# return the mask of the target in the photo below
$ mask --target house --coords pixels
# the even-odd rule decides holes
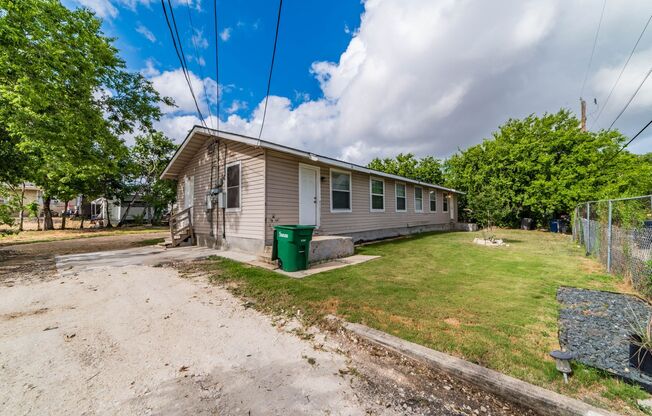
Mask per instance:
[[[33,202],[37,202],[39,209],[39,215],[42,215],[42,208],[44,193],[41,188],[30,182],[26,182],[17,186],[16,194],[13,197],[20,199],[20,195],[24,188],[23,201],[23,206],[27,206]],[[65,208],[65,201],[61,201],[57,199],[53,198],[49,204],[54,216],[58,216]],[[0,195],[0,204],[7,204],[12,197],[13,196],[4,196]]]
[[[113,225],[117,225],[125,214],[124,222],[135,222],[145,220],[149,220],[146,203],[142,198],[137,197],[133,200],[133,195],[129,195],[122,200],[114,199],[108,199],[104,197],[98,198],[90,202],[90,215],[92,220],[98,223],[102,226],[108,225],[109,221]],[[129,205],[129,211],[126,210]]]
[[[195,126],[189,133],[162,174],[161,179],[174,179],[178,181],[176,215],[187,215],[191,221],[183,228],[190,228],[198,244],[211,247],[225,247],[259,254],[273,241],[273,226],[279,224],[316,225],[316,235],[350,236],[355,241],[371,240],[425,231],[453,229],[457,227],[457,196],[461,193],[455,190],[373,170],[365,167],[262,140],[231,133]]]

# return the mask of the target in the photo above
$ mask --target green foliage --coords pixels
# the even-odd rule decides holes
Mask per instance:
[[[0,198],[4,201],[0,205],[0,225],[7,225],[12,226],[16,223],[14,218],[16,213],[20,208],[19,195],[15,193],[16,189],[14,186],[4,183],[0,183]]]
[[[35,201],[33,201],[25,207],[28,213],[29,218],[30,217],[38,217],[39,209],[38,203]]]
[[[411,153],[405,154],[401,153],[394,158],[387,158],[383,159],[375,158],[366,166],[372,169],[413,179],[432,184],[441,184],[443,181],[441,161],[431,156],[427,156],[421,159],[417,158]]]
[[[176,198],[176,181],[164,180],[159,178],[178,147],[168,138],[160,132],[155,132],[149,134],[136,137],[135,143],[130,152],[131,169],[135,179],[133,184],[134,192],[141,194],[148,208],[152,209],[154,222],[158,222],[163,212]]]
[[[29,180],[43,188],[46,196],[65,200],[80,194],[94,196],[112,191],[121,180],[121,168],[128,153],[121,136],[136,131],[150,131],[154,120],[160,117],[159,100],[171,104],[170,100],[161,98],[154,88],[141,74],[128,72],[111,40],[102,33],[100,20],[87,9],[69,10],[57,0],[40,0],[26,1],[0,0],[0,88],[0,156],[11,155],[13,163],[0,174],[0,179],[10,182]]]
[[[491,229],[499,220],[510,214],[510,208],[501,197],[498,190],[490,186],[486,186],[476,193],[467,196],[467,207],[470,213],[480,226]]]
[[[570,214],[578,202],[609,197],[616,197],[643,194],[652,190],[652,164],[641,157],[624,152],[613,158],[625,138],[616,131],[582,132],[577,119],[564,109],[555,114],[545,114],[539,117],[532,115],[520,120],[510,120],[499,128],[491,139],[458,153],[445,162],[446,185],[468,193],[469,202],[488,192],[500,199],[501,215],[496,220],[497,225],[514,226],[524,217],[531,217],[540,224],[563,214]]]

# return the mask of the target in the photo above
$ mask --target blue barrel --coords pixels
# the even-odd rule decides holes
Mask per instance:
[[[549,231],[554,233],[558,233],[559,231],[559,220],[551,220],[549,224]]]

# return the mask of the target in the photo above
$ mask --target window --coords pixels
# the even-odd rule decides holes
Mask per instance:
[[[373,212],[380,212],[384,211],[384,180],[371,178],[370,181],[370,193],[371,201],[370,210]]]
[[[395,187],[396,199],[396,211],[399,212],[404,212],[407,210],[406,207],[406,188],[405,184],[400,183],[396,183]]]
[[[437,202],[436,195],[437,197],[436,191],[430,191],[429,199],[430,203],[430,211],[433,212],[437,212]]]
[[[227,165],[226,170],[226,209],[235,210],[240,210],[240,203],[241,195],[240,197],[241,179],[241,166],[240,162],[236,162]]]
[[[414,191],[415,211],[416,212],[423,212],[423,192],[421,187],[416,187],[415,185]]]
[[[331,212],[351,212],[351,174],[347,172],[331,170]]]
[[[443,195],[443,212],[448,212],[449,196],[450,195],[446,193],[444,194]]]

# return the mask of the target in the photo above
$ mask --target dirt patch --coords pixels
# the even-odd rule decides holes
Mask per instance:
[[[391,408],[402,414],[421,415],[536,415],[535,412],[487,393],[465,383],[438,372],[420,363],[366,342],[342,329],[339,334],[345,341],[352,368],[363,382],[361,388],[368,397],[375,397],[378,403],[387,408]]]
[[[56,277],[56,270],[54,260],[55,255],[73,254],[122,249],[139,246],[146,242],[166,237],[168,232],[145,232],[137,233],[122,234],[102,237],[84,238],[46,242],[12,245],[0,247],[0,287],[5,286],[9,287],[20,284],[46,281]]]
[[[458,328],[462,325],[461,324],[459,320],[455,318],[449,317],[450,318],[445,318],[444,321],[447,324],[453,327]]]

